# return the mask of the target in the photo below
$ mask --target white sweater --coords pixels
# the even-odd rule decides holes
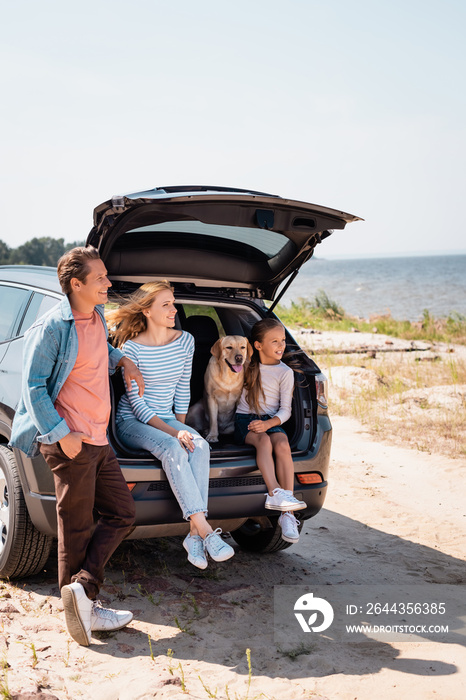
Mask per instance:
[[[294,374],[292,369],[281,361],[278,365],[268,365],[260,364],[260,373],[261,381],[264,397],[259,396],[260,415],[268,414],[272,417],[277,416],[282,424],[290,418],[291,414],[291,405],[294,386]],[[237,409],[237,413],[248,414],[255,413],[254,409],[247,404],[246,395],[246,390],[244,388]]]

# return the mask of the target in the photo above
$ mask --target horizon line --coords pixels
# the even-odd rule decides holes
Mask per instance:
[[[453,249],[455,250],[419,251],[408,251],[386,252],[356,253],[348,253],[322,254],[314,255],[312,259],[368,259],[419,257],[432,257],[447,256],[466,255],[466,249]]]

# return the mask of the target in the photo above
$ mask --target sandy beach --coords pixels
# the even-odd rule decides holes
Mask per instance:
[[[67,635],[57,583],[54,553],[42,575],[17,582],[0,582],[0,656],[3,666],[0,677],[0,697],[20,699],[37,698],[49,699],[146,700],[150,698],[244,700],[263,698],[270,700],[372,700],[375,696],[390,700],[408,697],[417,700],[462,700],[466,695],[466,637],[457,636],[456,643],[361,641],[348,645],[317,634],[306,650],[293,635],[279,648],[273,638],[273,592],[276,585],[327,585],[440,583],[462,585],[466,579],[465,545],[466,537],[465,496],[466,459],[453,459],[374,440],[356,419],[333,416],[333,443],[328,494],[323,512],[305,523],[299,544],[274,555],[257,556],[237,549],[234,559],[222,564],[211,563],[204,573],[187,563],[180,538],[123,543],[111,559],[101,597],[105,605],[133,610],[134,619],[126,629],[110,634],[96,634],[89,649],[78,645]],[[250,649],[251,679],[246,650]]]

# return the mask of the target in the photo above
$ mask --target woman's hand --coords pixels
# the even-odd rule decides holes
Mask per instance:
[[[179,430],[177,434],[177,438],[182,446],[186,449],[193,453],[195,446],[193,440],[193,435],[187,430]]]

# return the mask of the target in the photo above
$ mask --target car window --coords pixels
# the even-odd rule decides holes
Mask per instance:
[[[16,336],[18,323],[25,308],[31,293],[30,290],[6,285],[0,285],[0,342],[4,342],[10,338]]]
[[[255,228],[208,224],[200,221],[182,221],[166,222],[139,227],[128,231],[127,235],[142,234],[168,234],[172,236],[176,234],[187,234],[200,238],[206,236],[235,244],[246,245],[264,255],[269,259],[274,257],[286,246],[290,246],[290,241],[284,234],[274,231]]]
[[[40,306],[38,311],[37,318],[38,318],[54,307],[61,302],[59,299],[46,295],[43,299]]]
[[[191,317],[199,317],[199,316],[212,318],[215,322],[219,336],[226,336],[223,326],[218,316],[217,312],[215,308],[211,306],[202,305],[198,305],[185,304],[183,307],[186,320]],[[190,327],[192,328],[192,325],[195,320],[194,318],[190,323]]]
[[[34,321],[45,313],[54,306],[59,303],[59,300],[50,296],[38,293],[35,292],[29,304],[17,335],[22,335],[34,322]]]

